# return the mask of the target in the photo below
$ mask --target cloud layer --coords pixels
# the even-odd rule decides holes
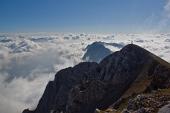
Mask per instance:
[[[123,46],[132,42],[141,46],[170,62],[170,57],[169,59],[170,51],[170,34],[110,34],[106,35],[92,34],[0,34],[0,96],[0,112],[5,113],[20,113],[25,108],[34,109],[38,102],[43,92],[48,81],[53,79],[55,74],[57,71],[66,67],[72,66],[82,61],[81,59],[86,51],[85,50],[86,46],[96,41],[102,41],[106,48],[108,48],[114,52],[115,51],[120,50]]]

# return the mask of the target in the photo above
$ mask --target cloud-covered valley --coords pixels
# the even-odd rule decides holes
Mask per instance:
[[[107,48],[108,48],[113,52],[119,50],[127,44],[132,43],[139,45],[159,56],[169,62],[170,62],[170,34],[102,34],[73,34],[41,33],[33,34],[35,33],[25,34],[0,34],[0,101],[0,112],[5,113],[21,113],[24,108],[34,109],[38,102],[49,80],[53,80],[54,76],[57,71],[66,67],[73,66],[78,63],[83,61],[82,58],[86,51],[85,48],[90,44],[97,41],[103,44]]]

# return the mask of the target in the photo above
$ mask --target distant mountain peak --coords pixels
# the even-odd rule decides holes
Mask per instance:
[[[82,59],[86,61],[95,62],[100,62],[103,58],[112,53],[112,51],[105,47],[103,42],[93,42],[92,44],[88,45],[85,49],[86,51]]]

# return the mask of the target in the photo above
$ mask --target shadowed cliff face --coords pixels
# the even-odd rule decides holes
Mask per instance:
[[[95,63],[89,63],[87,62],[81,63],[72,68],[67,68],[60,71],[56,74],[54,81],[49,82],[43,95],[39,102],[39,103],[36,109],[30,113],[60,113],[61,111],[67,113],[94,113],[95,109],[97,108],[101,109],[105,109],[117,101],[120,97],[124,95],[129,96],[135,93],[140,93],[149,90],[160,88],[170,87],[170,64],[166,62],[144,49],[136,45],[131,44],[126,46],[121,50],[109,55],[102,60],[99,64]],[[140,91],[139,88],[135,89],[134,86],[139,85],[136,83],[146,79],[148,84],[143,83],[143,87]],[[22,113],[29,113],[30,110],[26,110]]]
[[[71,88],[72,88],[76,85],[81,83],[83,80],[85,76],[83,75],[91,69],[95,68],[97,65],[97,63],[93,63],[83,62],[85,63],[80,63],[80,64],[72,68],[70,67],[62,70],[58,72],[55,76],[55,80],[49,82],[39,103],[36,110],[35,109],[35,113],[50,113],[51,110],[64,111],[65,111],[65,107],[68,99],[68,95]]]

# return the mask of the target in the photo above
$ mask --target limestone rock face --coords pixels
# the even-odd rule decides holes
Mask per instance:
[[[49,82],[43,95],[39,102],[37,107],[33,112],[28,112],[24,111],[23,113],[61,113],[59,112],[68,113],[94,113],[96,108],[101,109],[105,109],[114,103],[124,95],[131,95],[134,93],[140,93],[145,91],[150,90],[161,88],[165,88],[170,87],[170,64],[160,58],[156,56],[144,49],[138,46],[133,44],[129,44],[119,51],[111,54],[104,58],[99,64],[92,62],[87,62],[81,63],[75,66],[64,69],[58,72],[55,76],[54,81]],[[128,89],[130,93],[127,94]]]

